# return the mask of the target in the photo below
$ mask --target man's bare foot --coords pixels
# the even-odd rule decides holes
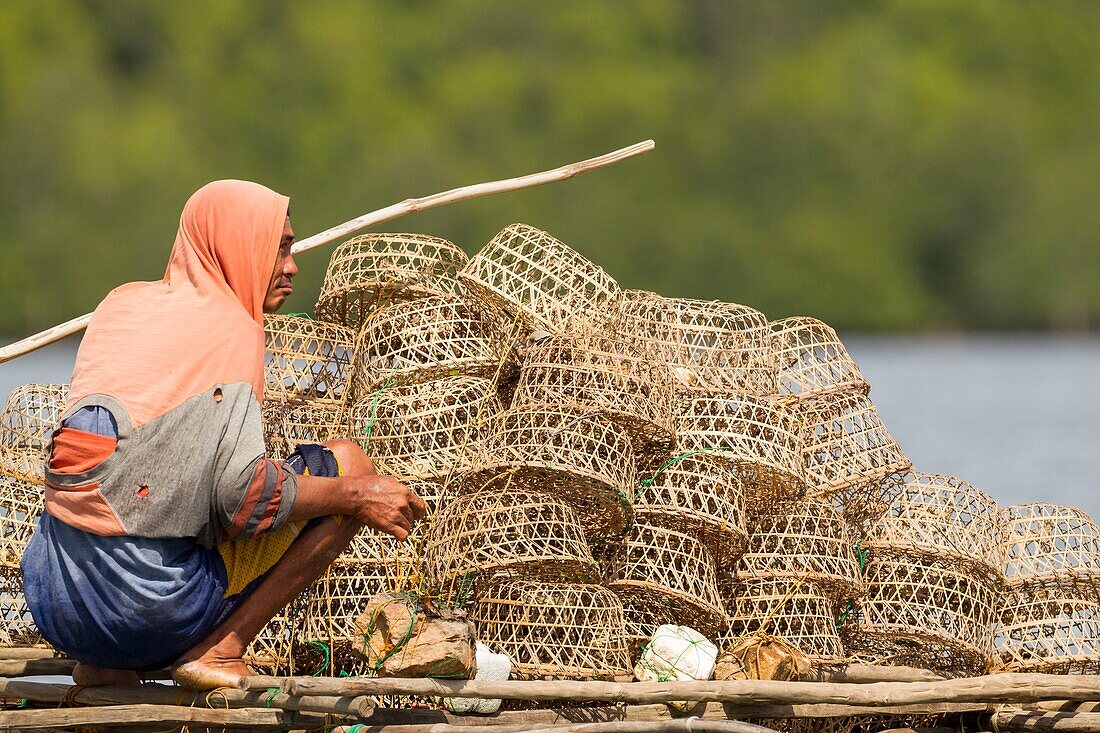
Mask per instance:
[[[141,684],[139,676],[136,671],[97,667],[78,662],[73,669],[72,676],[75,684],[83,686],[132,686]]]
[[[240,658],[222,658],[211,656],[204,656],[193,660],[180,660],[172,667],[171,674],[173,680],[183,687],[194,690],[210,690],[225,687],[236,688],[240,679],[255,674]]]

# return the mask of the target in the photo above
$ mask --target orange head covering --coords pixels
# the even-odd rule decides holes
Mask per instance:
[[[71,384],[69,405],[91,394],[106,394],[123,404],[135,428],[218,384],[249,381],[258,401],[263,397],[263,306],[276,258],[290,199],[258,184],[231,179],[209,183],[194,193],[185,205],[165,276],[162,281],[129,283],[113,290],[96,309],[79,350]]]

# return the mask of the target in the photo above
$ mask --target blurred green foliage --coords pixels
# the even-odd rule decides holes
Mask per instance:
[[[422,213],[382,228],[437,233],[473,252],[504,225],[520,220],[548,230],[602,264],[625,286],[747,303],[774,317],[809,313],[846,329],[1086,328],[1100,323],[1100,208],[1093,199],[1100,176],[1100,4],[993,0],[600,2],[488,0],[472,2],[5,0],[0,9],[0,333],[23,334],[88,311],[114,284],[161,276],[180,208],[190,192],[208,180],[229,176],[257,180],[291,196],[294,226],[301,237],[408,196],[548,168],[653,137],[655,153],[573,181]],[[289,310],[310,309],[328,254],[312,253],[301,258],[303,274]]]

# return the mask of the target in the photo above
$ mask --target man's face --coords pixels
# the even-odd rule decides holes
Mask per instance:
[[[272,313],[277,311],[293,291],[291,279],[299,273],[291,252],[291,248],[294,241],[294,235],[288,214],[285,220],[279,248],[263,307],[264,313]]]

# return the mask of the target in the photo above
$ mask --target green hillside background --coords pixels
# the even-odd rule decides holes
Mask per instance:
[[[291,196],[294,225],[300,237],[412,195],[549,168],[653,137],[658,150],[614,168],[554,186],[462,204],[394,222],[381,230],[427,232],[451,239],[472,253],[505,225],[519,220],[547,230],[601,264],[626,287],[750,304],[774,318],[807,313],[847,330],[1088,329],[1100,323],[1100,4],[1094,2],[928,1],[869,2],[596,2],[488,0],[472,2],[5,0],[0,15],[0,335],[21,336],[87,311],[115,284],[161,276],[183,201],[204,182],[225,176],[257,180]],[[311,310],[328,252],[306,254],[291,310]]]

